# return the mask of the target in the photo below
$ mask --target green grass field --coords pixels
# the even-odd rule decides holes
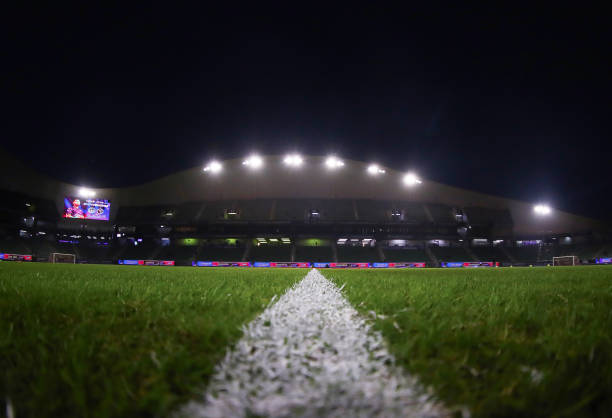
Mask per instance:
[[[377,271],[325,271],[339,285],[346,283],[345,291],[350,301],[365,315],[371,315],[370,311],[387,316],[376,324],[388,341],[400,364],[432,388],[449,405],[468,407],[474,417],[502,416],[559,417],[589,416],[612,417],[612,268],[601,266],[579,267],[504,269],[441,269]]]
[[[275,294],[279,295],[308,272],[303,269],[217,269],[0,263],[0,402],[10,397],[18,416],[165,416],[201,391],[227,347],[241,336],[240,326],[260,313]],[[376,325],[382,332],[400,364],[434,390],[448,405],[466,407],[475,416],[612,416],[612,268],[598,266],[571,268],[378,270],[326,270],[322,273],[342,286],[351,303],[365,315],[379,314]]]
[[[275,294],[279,295],[305,274],[303,270],[265,271],[261,270],[71,265],[0,263],[0,272],[0,399],[10,398],[15,407],[17,417],[41,416],[68,417],[145,416],[166,415],[201,390],[229,344],[241,336],[240,326],[256,316]]]

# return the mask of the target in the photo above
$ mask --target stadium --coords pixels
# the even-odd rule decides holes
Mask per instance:
[[[81,184],[69,184],[44,176],[7,154],[1,154],[0,280],[2,393],[8,416],[467,416],[608,416],[611,410],[610,269],[612,242],[608,224],[551,208],[544,202],[523,202],[448,186],[373,162],[344,160],[339,156],[261,155],[208,163],[140,185],[120,188],[91,188]]]
[[[173,174],[139,186],[107,189],[89,189],[81,185],[66,184],[43,176],[4,155],[2,163],[3,214],[0,251],[6,258],[24,255],[35,261],[53,261],[54,254],[65,254],[71,262],[96,264],[143,263],[181,265],[208,265],[231,262],[262,266],[266,263],[316,263],[319,267],[331,263],[350,263],[340,265],[384,268],[389,263],[436,267],[474,264],[506,266],[606,263],[611,255],[609,228],[601,222],[556,210],[537,202],[527,203],[461,189],[422,179],[416,173],[402,172],[367,162],[342,160],[338,157],[288,156],[254,156],[212,163]],[[89,209],[100,208],[100,213],[82,213],[89,201]],[[80,208],[72,213],[76,202]]]

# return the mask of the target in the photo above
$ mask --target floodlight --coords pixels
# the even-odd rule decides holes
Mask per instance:
[[[221,171],[222,169],[222,165],[220,162],[216,161],[212,161],[205,167],[204,167],[203,171],[208,172],[215,174]]]
[[[411,173],[407,173],[403,178],[403,181],[405,185],[410,186],[414,186],[418,184],[421,184],[422,182],[415,173],[409,172]]]
[[[289,166],[298,167],[302,165],[303,163],[303,158],[298,154],[289,154],[285,156],[284,160],[284,164]]]
[[[263,164],[263,160],[260,156],[256,155],[251,155],[245,160],[244,160],[242,164],[247,166],[252,169],[257,169],[261,168]]]
[[[541,215],[549,215],[552,211],[551,207],[545,204],[536,204],[533,209],[536,214]]]
[[[326,166],[330,169],[336,169],[341,167],[344,166],[344,162],[336,157],[334,156],[329,156],[326,160],[325,162]]]
[[[369,174],[374,175],[383,174],[386,172],[385,170],[380,168],[377,164],[372,164],[368,166],[367,170]]]
[[[92,190],[84,187],[79,190],[79,197],[90,198],[90,197],[94,197],[96,193]]]

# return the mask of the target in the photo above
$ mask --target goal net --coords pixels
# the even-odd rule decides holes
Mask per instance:
[[[574,266],[579,264],[579,260],[577,256],[561,256],[559,257],[553,257],[553,266]]]
[[[52,253],[49,261],[53,263],[76,263],[76,258],[75,254],[57,253]]]

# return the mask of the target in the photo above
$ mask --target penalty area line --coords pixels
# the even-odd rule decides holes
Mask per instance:
[[[227,353],[224,359],[217,367],[202,400],[190,402],[179,411],[179,416],[202,417],[234,417],[257,416],[280,417],[294,416],[317,417],[442,417],[448,415],[448,411],[432,399],[415,380],[397,366],[382,337],[349,303],[336,285],[314,268],[306,276],[243,328],[243,337]]]

